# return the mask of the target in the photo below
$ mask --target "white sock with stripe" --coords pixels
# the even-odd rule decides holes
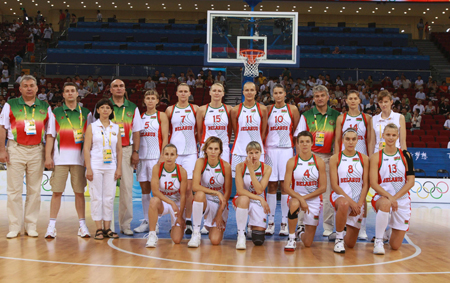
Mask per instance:
[[[281,208],[282,218],[281,223],[286,223],[288,222],[287,218],[289,210],[288,201],[288,195],[286,194],[282,194],[281,197]]]
[[[240,236],[244,236],[245,231],[248,217],[248,209],[243,209],[238,207],[236,210],[236,219],[238,234]]]
[[[149,194],[142,194],[141,198],[142,200],[142,204],[143,208],[144,218],[147,222],[148,224],[148,216],[149,204],[151,197],[151,195]]]
[[[193,231],[199,233],[201,228],[201,225],[203,210],[204,203],[202,202],[198,202],[194,201],[192,207],[193,228]]]
[[[378,239],[383,239],[383,236],[386,229],[388,225],[389,219],[389,214],[388,212],[384,212],[379,210],[377,213],[376,218],[375,237]]]
[[[268,218],[268,222],[270,223],[274,223],[274,218],[276,209],[277,201],[277,194],[269,194],[268,192],[267,197],[267,202],[269,206],[270,210],[270,212]]]

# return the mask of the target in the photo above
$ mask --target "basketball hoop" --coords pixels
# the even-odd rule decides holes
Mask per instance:
[[[245,49],[247,50],[242,50],[239,52],[242,59],[244,63],[245,68],[244,72],[244,76],[249,77],[257,77],[259,76],[259,72],[258,67],[262,58],[265,54],[265,52],[261,50],[249,49]]]

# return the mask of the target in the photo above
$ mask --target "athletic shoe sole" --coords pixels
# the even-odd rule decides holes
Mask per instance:
[[[285,251],[291,252],[295,251],[295,248],[284,248]]]
[[[334,253],[345,253],[345,250],[341,251],[334,251]]]

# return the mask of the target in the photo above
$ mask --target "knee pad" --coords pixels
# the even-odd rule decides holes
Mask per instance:
[[[255,246],[259,246],[263,245],[263,244],[265,240],[265,231],[252,230],[252,242],[253,242]]]
[[[297,219],[298,217],[299,211],[299,207],[292,215],[289,209],[288,215],[288,219]]]

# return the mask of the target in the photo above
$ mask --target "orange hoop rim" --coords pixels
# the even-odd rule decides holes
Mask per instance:
[[[246,50],[242,50],[239,52],[242,57],[245,57],[249,60],[247,61],[252,64],[256,62],[256,58],[260,58],[264,56],[265,54],[265,52],[261,50],[253,49],[244,49]],[[249,53],[257,53],[255,54],[247,54]]]

